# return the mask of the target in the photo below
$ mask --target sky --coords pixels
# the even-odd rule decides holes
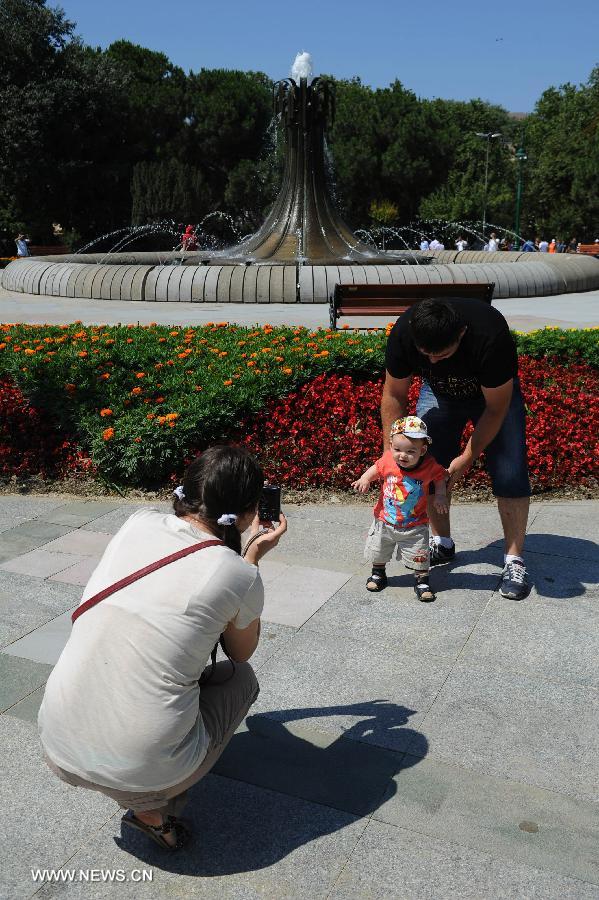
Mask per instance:
[[[382,88],[397,80],[420,97],[465,100],[479,97],[514,112],[531,112],[544,89],[568,82],[576,84],[586,82],[593,67],[599,64],[599,0],[578,5],[562,0],[503,2],[480,0],[317,0],[296,1],[255,0],[251,3],[238,0],[187,0],[177,3],[155,0],[48,0],[48,6],[61,6],[85,43],[105,48],[114,40],[125,39],[165,54],[184,71],[217,68],[263,71],[274,80],[287,76],[297,51],[312,53],[315,74],[324,73],[340,78],[359,77],[364,84]]]

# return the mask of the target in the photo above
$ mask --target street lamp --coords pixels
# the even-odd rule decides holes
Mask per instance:
[[[485,239],[486,217],[487,196],[488,178],[489,155],[490,143],[492,139],[499,138],[503,135],[500,133],[483,133],[475,132],[476,136],[483,138],[487,141],[486,151],[485,168],[484,188],[483,211],[482,229],[483,243]]]
[[[514,229],[518,243],[520,240],[520,236],[519,232],[520,224],[521,205],[522,193],[522,163],[528,159],[526,153],[521,146],[516,152],[515,155],[518,165],[515,214]]]

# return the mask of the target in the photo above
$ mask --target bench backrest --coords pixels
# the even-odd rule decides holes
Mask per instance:
[[[589,255],[599,255],[599,245],[597,242],[592,244],[579,244],[576,252]]]
[[[49,245],[45,246],[41,245],[29,245],[29,255],[36,256],[63,255],[71,252],[67,246],[61,245]]]
[[[337,284],[330,300],[330,326],[335,330],[337,319],[343,316],[399,315],[422,299],[430,297],[464,297],[481,300],[491,304],[495,283],[454,283],[450,284]]]

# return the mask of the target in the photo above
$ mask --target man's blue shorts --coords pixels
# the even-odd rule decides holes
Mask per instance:
[[[526,413],[518,379],[515,379],[511,403],[503,423],[497,435],[485,450],[486,467],[491,477],[494,496],[513,498],[529,496],[531,492],[528,472],[525,429]],[[475,425],[485,408],[484,395],[472,398],[448,398],[434,395],[427,381],[423,381],[417,404],[416,414],[426,422],[429,435],[432,439],[431,453],[440,464],[446,467],[460,454],[460,441],[465,425],[471,420]]]

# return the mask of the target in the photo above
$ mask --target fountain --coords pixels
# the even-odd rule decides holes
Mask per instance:
[[[365,242],[343,222],[332,196],[326,170],[325,135],[327,124],[333,120],[335,108],[334,86],[326,79],[312,78],[310,54],[298,54],[291,76],[274,85],[274,112],[284,129],[286,144],[285,166],[280,192],[269,215],[256,233],[221,251],[194,251],[81,253],[60,257],[34,257],[9,263],[2,276],[2,286],[9,290],[52,296],[102,299],[160,301],[293,303],[297,302],[328,303],[336,284],[429,284],[450,283],[495,283],[494,298],[539,296],[599,288],[599,261],[591,257],[504,252],[490,254],[480,251],[381,251]]]

